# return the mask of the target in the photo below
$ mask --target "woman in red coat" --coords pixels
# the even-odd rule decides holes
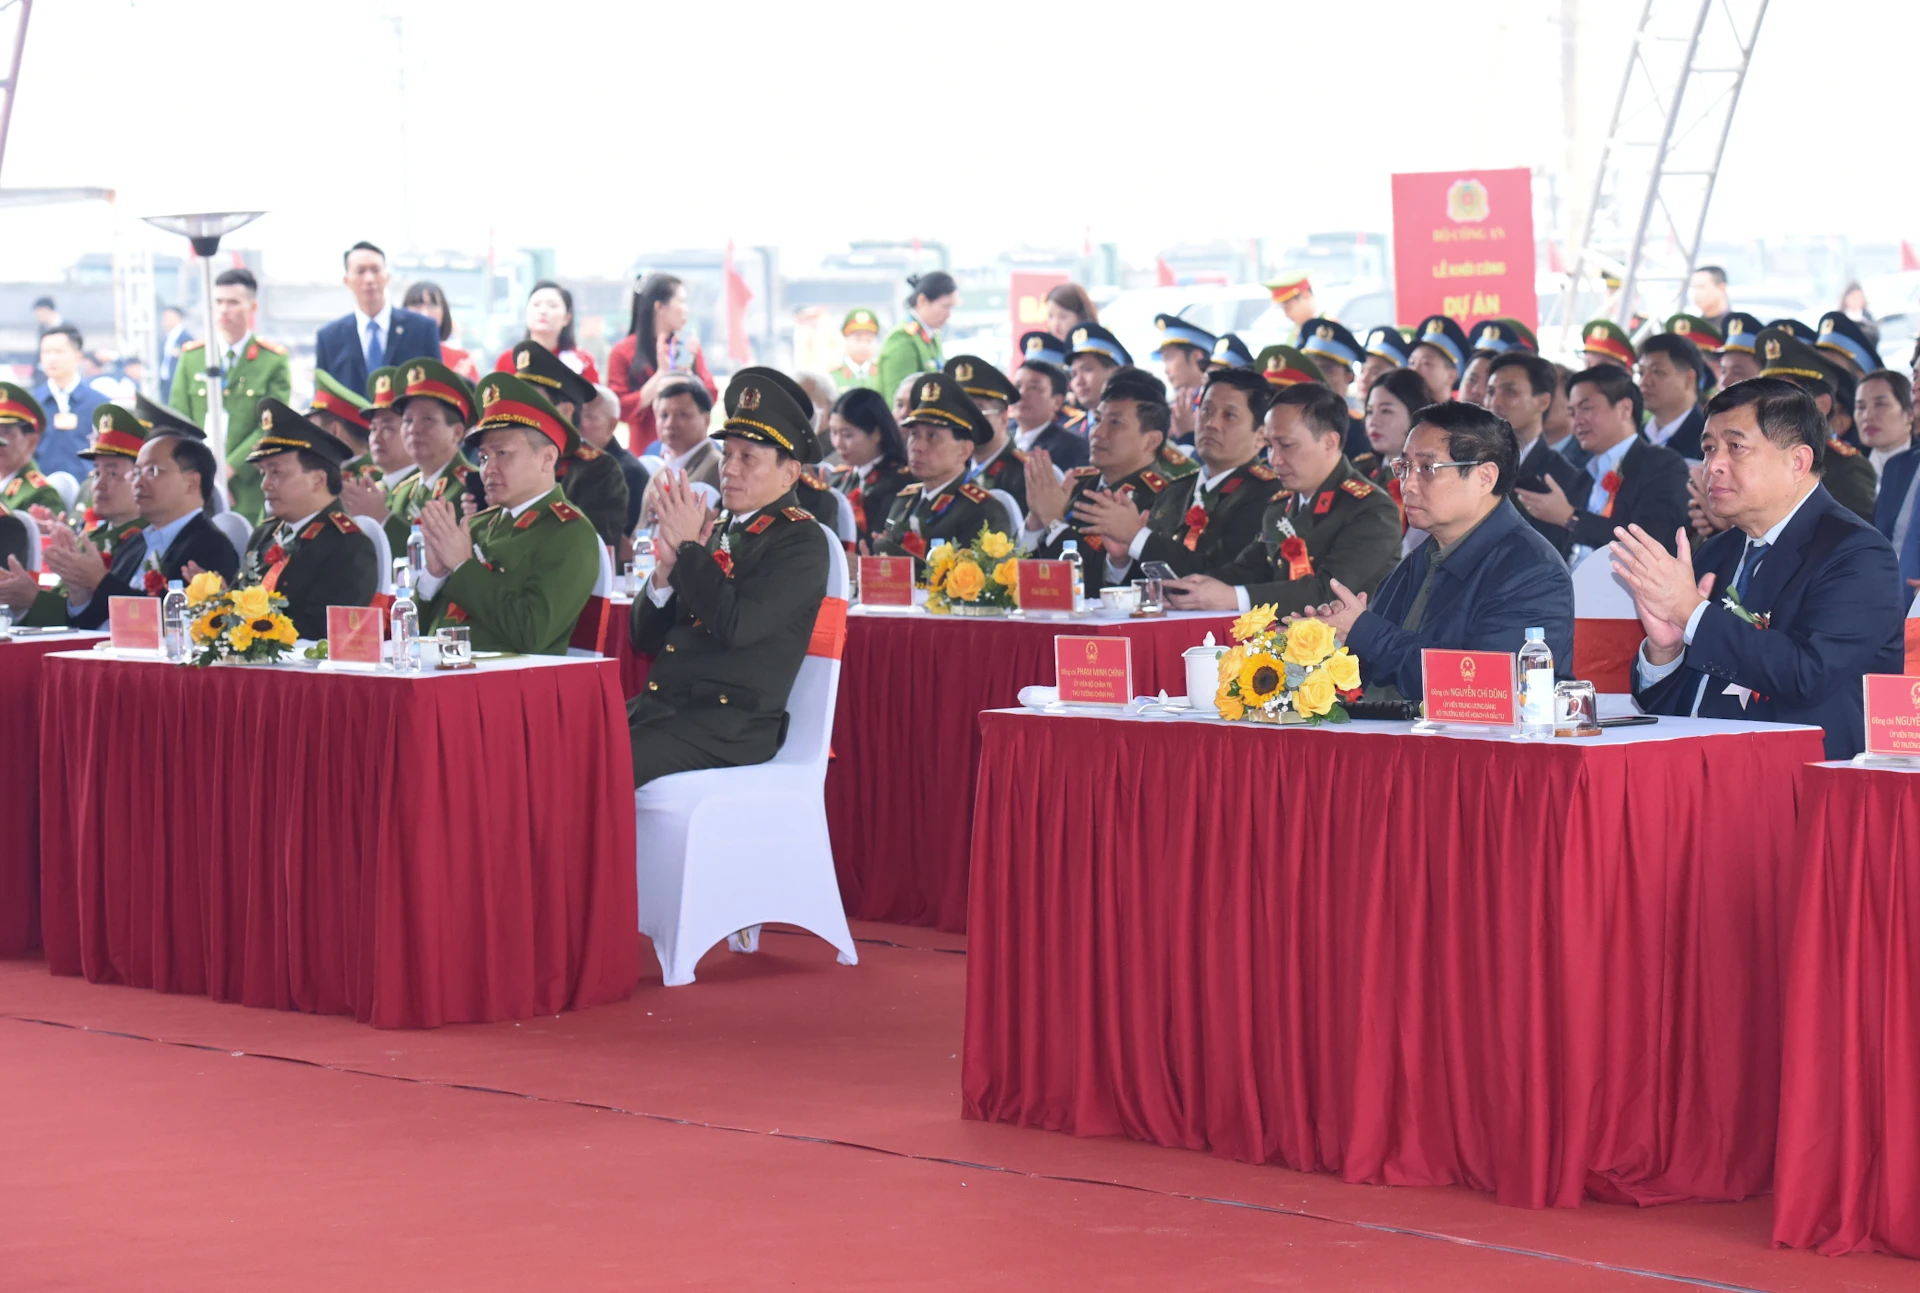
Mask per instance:
[[[610,350],[608,365],[608,384],[619,398],[621,419],[627,425],[629,450],[638,455],[657,439],[653,401],[659,388],[674,378],[692,375],[717,399],[718,391],[696,340],[683,334],[690,314],[683,282],[672,274],[649,273],[636,288],[629,334]]]
[[[589,383],[598,383],[601,378],[592,357],[576,347],[572,295],[556,281],[544,280],[535,284],[529,296],[526,309],[527,339],[536,341],[553,353]],[[498,357],[494,368],[495,372],[510,373],[514,371],[513,352],[511,346]]]

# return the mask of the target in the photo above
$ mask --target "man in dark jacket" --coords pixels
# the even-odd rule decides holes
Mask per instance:
[[[276,399],[263,399],[258,406],[259,435],[246,461],[258,468],[268,517],[251,535],[243,561],[242,584],[260,584],[288,598],[286,612],[300,637],[315,640],[328,637],[328,607],[370,605],[380,582],[375,544],[340,507],[341,467],[352,454],[348,446]]]

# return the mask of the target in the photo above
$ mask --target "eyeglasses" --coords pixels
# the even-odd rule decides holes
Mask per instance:
[[[1416,462],[1403,456],[1390,459],[1386,465],[1395,478],[1404,482],[1411,477],[1417,477],[1423,483],[1431,482],[1441,470],[1451,468],[1470,468],[1481,464],[1482,460],[1433,462]]]

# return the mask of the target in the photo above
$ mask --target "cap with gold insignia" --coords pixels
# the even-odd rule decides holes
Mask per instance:
[[[134,410],[135,417],[147,431],[149,436],[159,434],[174,435],[189,439],[204,440],[205,434],[201,428],[170,408],[156,404],[143,394],[136,394]]]
[[[901,420],[903,426],[917,422],[942,426],[958,438],[970,439],[975,445],[988,443],[993,437],[993,429],[972,399],[955,379],[943,373],[921,375],[910,388],[907,412]]]
[[[1751,354],[1755,352],[1756,339],[1764,327],[1757,317],[1748,313],[1734,312],[1726,315],[1726,329],[1720,349],[1723,353],[1729,351]]]
[[[842,332],[843,336],[855,332],[870,332],[877,335],[880,330],[879,320],[873,311],[863,307],[850,310],[843,321]]]
[[[721,427],[713,433],[713,439],[736,438],[781,449],[803,464],[816,463],[824,454],[814,426],[814,407],[810,396],[791,378],[775,369],[757,366],[740,369],[729,382],[722,399],[726,417]],[[918,380],[930,380],[937,376],[929,374]]]
[[[367,393],[369,414],[392,409],[400,383],[398,367],[388,366],[375,369],[369,375]]]
[[[1582,329],[1583,352],[1599,356],[1606,361],[1631,370],[1635,362],[1636,352],[1628,333],[1612,320],[1602,318],[1589,321]]]
[[[337,466],[345,463],[353,456],[354,450],[329,432],[280,401],[271,397],[260,400],[256,413],[261,435],[245,459],[252,463],[283,454],[303,450],[313,453]]]
[[[1359,363],[1364,360],[1364,350],[1347,327],[1332,319],[1322,317],[1307,321],[1302,327],[1300,349],[1317,360],[1327,360],[1344,365]]]
[[[1769,325],[1757,335],[1755,353],[1762,366],[1760,376],[1820,382],[1833,386],[1833,375],[1828,364],[1811,344],[1781,327]]]
[[[1514,351],[1538,353],[1538,344],[1533,332],[1518,320],[1504,317],[1480,321],[1467,335],[1470,353],[1498,355]]]
[[[94,435],[90,445],[77,453],[79,457],[91,460],[102,457],[136,458],[147,437],[147,429],[133,413],[117,405],[109,403],[96,408],[93,419]]]
[[[1471,353],[1465,333],[1456,321],[1445,315],[1432,315],[1422,320],[1416,328],[1408,353],[1422,345],[1429,346],[1445,356],[1456,369],[1464,368]]]
[[[1819,336],[1815,329],[1795,318],[1785,317],[1768,322],[1767,328],[1779,329],[1811,346],[1818,342]]]
[[[10,382],[0,382],[0,424],[24,424],[30,426],[37,432],[43,432],[48,424],[43,407],[23,388]]]
[[[513,346],[512,359],[515,375],[539,387],[552,402],[571,402],[577,410],[592,402],[596,395],[590,382],[577,373],[558,356],[536,341],[528,339]]]
[[[992,400],[1010,405],[1018,401],[1019,395],[1010,380],[994,366],[973,355],[958,355],[947,360],[943,369],[945,375],[957,382],[967,395],[976,400]]]
[[[576,429],[548,399],[542,389],[512,374],[489,372],[482,377],[476,388],[479,416],[462,444],[470,454],[477,451],[485,434],[491,431],[519,427],[534,430],[553,442],[564,458],[576,449],[580,441]],[[402,366],[403,377],[434,361],[416,360]],[[430,397],[452,404],[444,394],[422,390],[416,395],[404,395],[400,398]],[[435,365],[446,376],[461,380],[442,365]],[[422,374],[431,379],[431,369]]]
[[[1159,343],[1151,357],[1157,360],[1161,358],[1164,347],[1171,344],[1185,345],[1199,350],[1204,358],[1211,355],[1216,339],[1214,335],[1174,314],[1161,313],[1154,320],[1159,339]]]
[[[364,430],[371,430],[371,419],[367,400],[353,392],[324,370],[315,369],[315,387],[310,412],[336,416]]]
[[[1127,367],[1132,365],[1131,356],[1113,333],[1096,323],[1083,323],[1075,327],[1069,335],[1068,344],[1071,355],[1076,357],[1085,354],[1097,355],[1118,366]]]
[[[1069,364],[1070,356],[1066,343],[1045,330],[1025,332],[1018,340],[1023,363],[1042,363],[1065,369]]]
[[[1724,340],[1718,327],[1703,317],[1681,312],[1668,318],[1663,325],[1663,331],[1669,334],[1687,337],[1704,354],[1713,354],[1719,351]]]
[[[1220,336],[1216,339],[1210,358],[1210,366],[1220,368],[1251,368],[1254,363],[1253,352],[1237,334],[1229,333]]]
[[[1270,293],[1275,304],[1284,304],[1304,294],[1311,294],[1313,290],[1307,273],[1303,271],[1291,271],[1282,274],[1275,279],[1262,284]]]
[[[1365,355],[1388,360],[1396,366],[1405,366],[1411,351],[1411,346],[1401,329],[1388,325],[1382,325],[1369,331],[1364,348]]]
[[[1842,311],[1833,311],[1821,316],[1818,327],[1817,349],[1844,356],[1856,365],[1861,375],[1884,367],[1875,346],[1856,322]]]
[[[1271,385],[1282,387],[1306,383],[1324,383],[1323,373],[1312,358],[1293,346],[1273,345],[1263,349],[1256,358],[1255,366]]]
[[[416,359],[396,368],[393,381],[396,388],[390,402],[394,412],[403,412],[407,401],[417,398],[428,398],[436,400],[454,411],[463,426],[472,426],[475,420],[476,404],[474,388],[438,360]]]

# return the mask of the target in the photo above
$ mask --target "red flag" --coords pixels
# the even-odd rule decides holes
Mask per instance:
[[[1175,286],[1178,282],[1176,273],[1166,260],[1162,258],[1156,258],[1157,278],[1157,285],[1162,287]]]
[[[1550,239],[1547,243],[1548,261],[1549,271],[1553,273],[1567,273],[1567,266],[1559,243],[1555,240]]]
[[[1920,256],[1909,241],[1902,239],[1901,244],[1901,272],[1920,270]]]
[[[726,248],[723,270],[726,290],[727,357],[737,365],[750,364],[752,357],[746,328],[745,315],[746,307],[754,295],[734,265],[734,247],[731,239]]]

